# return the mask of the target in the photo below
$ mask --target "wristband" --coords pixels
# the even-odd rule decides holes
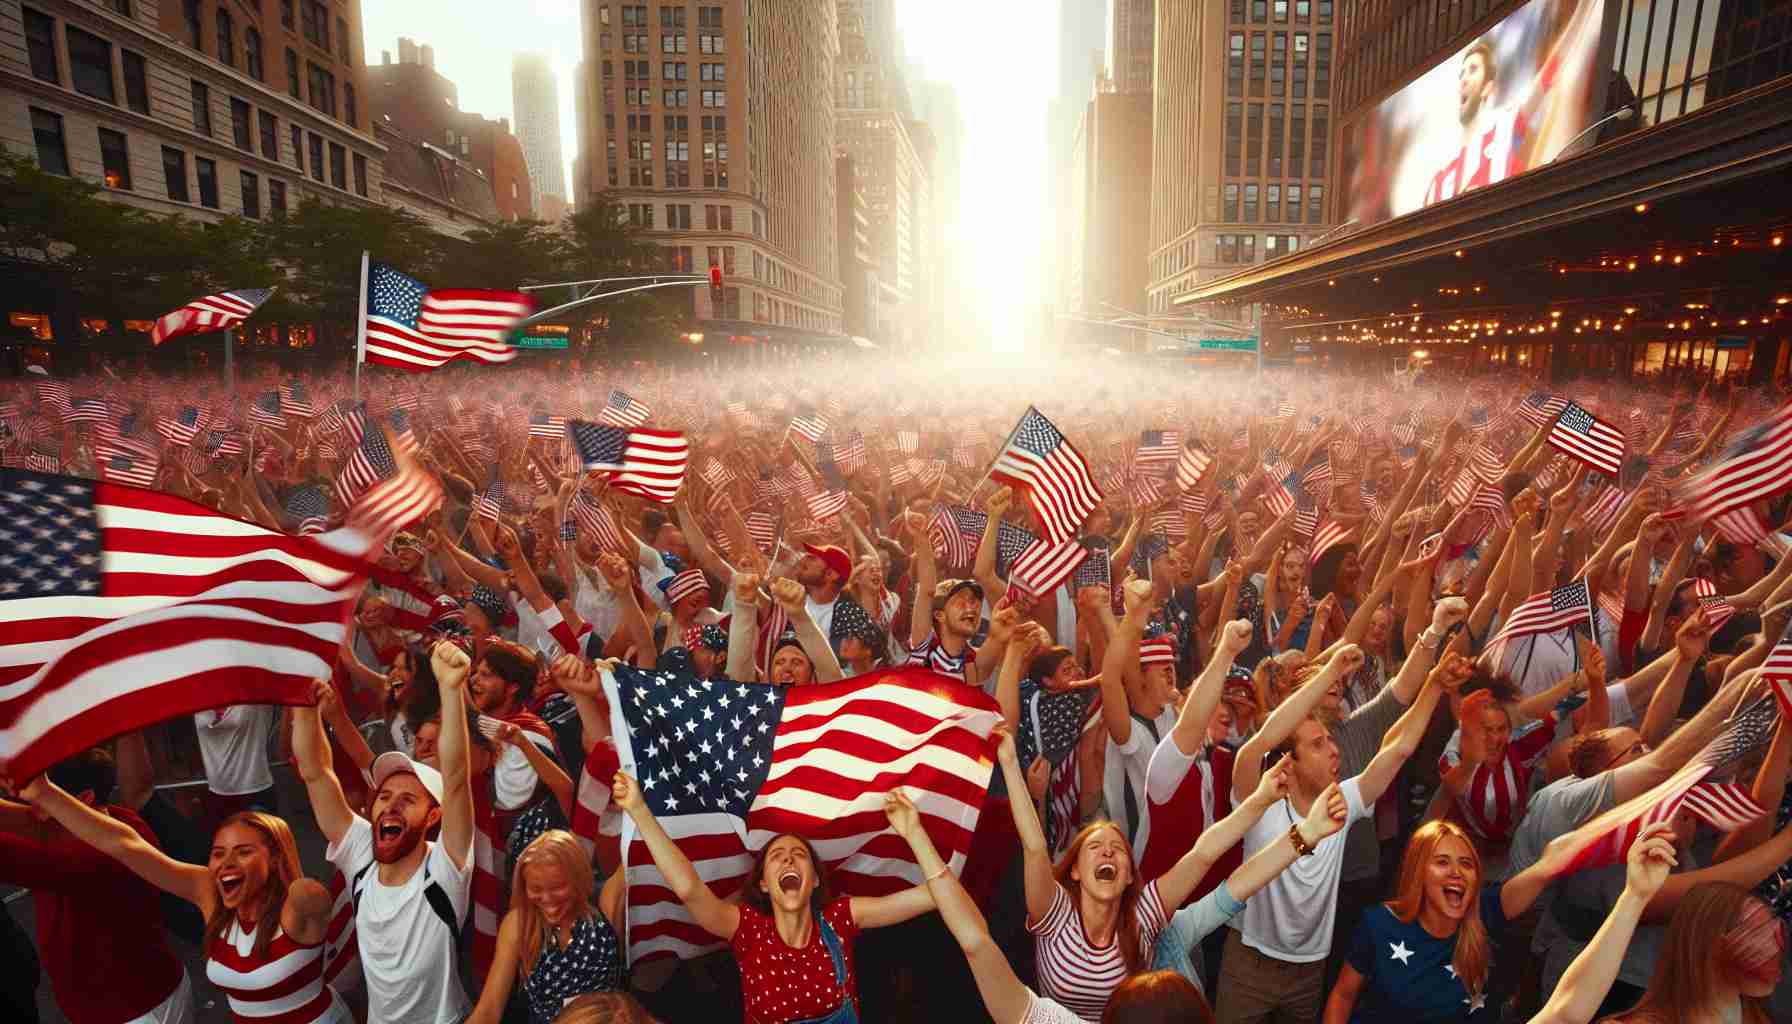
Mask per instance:
[[[943,865],[939,870],[934,873],[927,876],[924,881],[929,882],[936,880],[944,876],[949,870],[948,866]]]
[[[1315,851],[1313,846],[1309,845],[1300,834],[1298,824],[1290,826],[1288,835],[1291,843],[1295,849],[1298,856],[1303,857],[1312,855]]]
[[[1441,645],[1441,636],[1434,626],[1428,626],[1417,639],[1417,646],[1434,651]]]

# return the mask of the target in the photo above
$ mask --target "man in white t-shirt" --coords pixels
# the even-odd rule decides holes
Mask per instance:
[[[280,712],[274,706],[245,704],[198,712],[193,717],[208,786],[204,801],[206,818],[204,830],[208,833],[232,813],[253,809],[276,811],[275,795],[269,761],[269,742]]]
[[[470,904],[474,826],[466,703],[461,689],[471,665],[467,653],[446,640],[432,650],[432,667],[441,692],[442,715],[438,751],[439,772],[398,752],[385,753],[373,764],[372,822],[351,810],[332,769],[328,745],[315,707],[295,709],[294,755],[320,828],[329,845],[325,855],[348,879],[354,902],[357,943],[369,996],[368,1019],[386,1024],[459,1024],[471,1008],[458,976],[458,937]],[[427,837],[439,827],[439,842]]]
[[[1317,1020],[1323,1007],[1325,961],[1331,949],[1348,828],[1324,838],[1261,890],[1231,923],[1221,966],[1216,1017],[1223,1024],[1254,1024],[1272,1019]],[[1245,860],[1272,843],[1283,840],[1330,784],[1337,782],[1341,753],[1325,723],[1310,712],[1310,701],[1285,700],[1237,754],[1232,781],[1234,805],[1242,805],[1260,782],[1266,753],[1273,763],[1285,753],[1290,757],[1289,796],[1271,807],[1247,832],[1242,844]],[[1383,746],[1361,774],[1342,782],[1351,824],[1366,817],[1416,749],[1443,692],[1444,680],[1457,687],[1470,669],[1468,662],[1453,658],[1430,676],[1423,690],[1388,733]],[[1348,643],[1334,653],[1315,680],[1303,685],[1329,687],[1352,675],[1364,661],[1361,650]]]

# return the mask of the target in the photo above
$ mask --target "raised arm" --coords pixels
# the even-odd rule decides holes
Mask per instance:
[[[688,508],[688,499],[682,495],[674,505],[676,517],[694,558],[700,567],[717,577],[726,585],[733,579],[734,567],[717,553],[709,542],[700,524]]]
[[[639,783],[626,773],[617,772],[611,796],[634,823],[653,860],[669,887],[685,906],[699,926],[724,941],[731,941],[740,926],[739,905],[719,899],[700,877],[686,854],[669,836],[645,803]]]
[[[1124,745],[1130,739],[1133,727],[1124,681],[1129,668],[1136,671],[1139,645],[1151,609],[1150,598],[1152,586],[1149,581],[1132,580],[1122,589],[1126,610],[1106,653],[1101,675],[1102,718],[1109,737],[1116,745]]]
[[[1225,623],[1220,641],[1208,663],[1197,678],[1184,703],[1170,735],[1177,748],[1185,756],[1192,756],[1204,746],[1207,727],[1223,696],[1225,680],[1238,654],[1250,645],[1252,626],[1248,620],[1237,620]]]
[[[74,798],[45,776],[39,776],[21,789],[19,795],[81,840],[115,860],[142,879],[164,891],[188,901],[209,912],[215,892],[208,867],[176,861],[147,841],[130,826]]]
[[[293,709],[292,747],[295,767],[306,788],[312,810],[320,831],[330,843],[338,842],[353,822],[355,814],[348,804],[332,766],[328,743],[317,705],[334,698],[336,692],[327,680],[314,681],[312,706],[298,706]]]
[[[1645,908],[1666,881],[1677,860],[1669,823],[1659,823],[1650,827],[1634,842],[1627,859],[1626,887],[1588,945],[1579,953],[1561,977],[1551,998],[1529,1024],[1589,1024],[1613,985]]]
[[[1047,841],[1036,810],[1031,801],[1024,796],[1029,790],[1018,756],[1013,732],[1001,727],[998,731],[998,759],[1010,796],[1011,810],[1022,847],[1025,899],[1029,924],[1043,921],[1049,912],[1059,886],[1054,874]]]
[[[1261,728],[1247,740],[1234,759],[1233,800],[1241,803],[1258,787],[1263,756],[1277,747],[1292,734],[1299,723],[1313,713],[1328,690],[1340,679],[1347,678],[1362,666],[1364,653],[1354,645],[1345,645],[1304,683],[1271,712]]]
[[[1359,777],[1360,794],[1365,806],[1372,806],[1392,783],[1399,770],[1415,751],[1423,737],[1432,715],[1446,689],[1458,688],[1472,671],[1472,663],[1453,654],[1434,671],[1418,697],[1385,736],[1381,748]]]
[[[814,665],[815,680],[822,683],[839,681],[843,676],[843,670],[832,648],[807,610],[804,587],[793,579],[779,578],[771,582],[771,595],[784,611],[792,626],[799,642]]]
[[[463,684],[470,668],[470,660],[466,652],[453,643],[445,640],[437,643],[431,653],[431,665],[440,690],[441,718],[438,758],[442,778],[441,837],[447,854],[458,868],[466,869],[474,843],[474,811],[470,777],[470,748],[466,698],[463,693]]]
[[[917,523],[913,517],[905,517],[905,522],[909,525],[914,548],[913,574],[915,587],[907,645],[912,651],[925,644],[932,632],[933,592],[938,581],[938,573],[933,545],[924,525]]]
[[[730,679],[749,681],[757,678],[755,655],[760,594],[759,588],[760,578],[757,573],[741,572],[735,575],[732,584],[735,594],[734,611],[730,620],[728,656],[726,671]]]
[[[653,638],[653,629],[634,589],[634,571],[627,561],[619,555],[607,552],[599,556],[598,567],[606,587],[614,596],[622,612],[622,625],[636,649],[636,664],[644,669],[656,666],[659,652]],[[748,643],[749,654],[752,645]]]

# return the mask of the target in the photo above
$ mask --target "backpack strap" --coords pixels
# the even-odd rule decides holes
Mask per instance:
[[[424,882],[423,894],[432,911],[448,928],[458,947],[462,935],[462,925],[455,914],[450,897],[441,883],[430,876],[426,859],[423,866]],[[372,861],[357,871],[350,882],[351,900],[357,916],[362,895],[366,887],[364,881],[378,862]]]

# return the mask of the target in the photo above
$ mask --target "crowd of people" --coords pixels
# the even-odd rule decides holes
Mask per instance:
[[[233,705],[124,735],[12,785],[0,809],[0,881],[30,891],[36,942],[15,940],[14,967],[36,957],[62,1016],[76,1024],[195,1021],[201,985],[254,1024],[668,1021],[828,1022],[990,1018],[1002,1024],[1190,1022],[1761,1022],[1792,1019],[1786,923],[1792,916],[1792,714],[1775,711],[1768,657],[1792,619],[1792,501],[1778,494],[1755,504],[1765,540],[1686,515],[1679,486],[1780,403],[1772,389],[1356,371],[1250,373],[1040,360],[954,374],[897,361],[812,358],[708,367],[455,367],[422,377],[260,369],[236,384],[121,370],[0,382],[0,451],[10,485],[31,472],[143,483],[272,530],[309,535],[341,522],[358,483],[351,463],[415,462],[442,481],[444,505],[391,540],[348,625],[336,672],[296,707]],[[971,815],[968,857],[943,857],[910,789],[864,781],[908,853],[902,890],[842,892],[832,845],[795,832],[757,843],[737,885],[719,883],[688,836],[658,819],[615,702],[617,675],[637,669],[767,688],[822,686],[894,670],[936,673],[988,695],[988,793]],[[1044,593],[1011,570],[1042,524],[1039,495],[989,470],[1029,407],[1045,415],[1076,449],[1103,497],[1075,531],[1087,557]],[[567,434],[574,419],[683,432],[690,450],[681,485],[662,502],[587,468]],[[1626,434],[1623,471],[1603,475],[1549,441],[1563,397]],[[687,959],[631,948],[649,885],[721,951]],[[1532,598],[1581,581],[1586,614],[1567,627],[1505,633]],[[207,785],[197,810],[170,801],[168,749],[195,735]],[[1680,797],[1692,766],[1704,791],[1765,813],[1715,815]],[[13,970],[7,1019],[35,1020],[35,972]],[[1667,809],[1607,832],[1615,811],[1648,797]],[[323,860],[306,863],[288,819],[328,843]],[[205,978],[189,978],[171,937],[203,949]],[[274,785],[285,751],[304,795]]]

